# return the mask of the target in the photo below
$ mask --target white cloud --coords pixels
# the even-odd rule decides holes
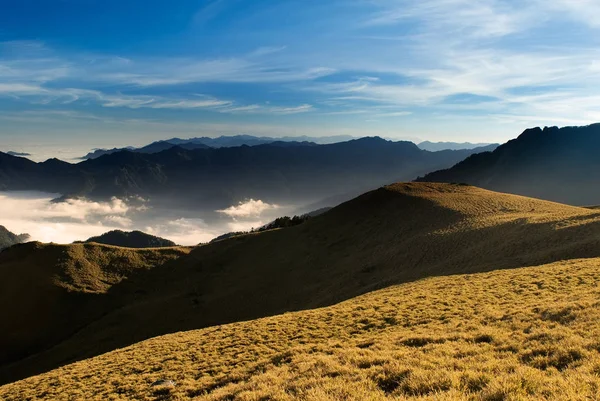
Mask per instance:
[[[262,226],[282,214],[289,213],[294,207],[282,207],[257,200],[250,200],[220,211],[222,216],[216,222],[208,224],[201,217],[173,217],[173,210],[165,211],[148,207],[146,201],[139,199],[124,200],[115,198],[105,202],[98,202],[81,199],[72,199],[65,202],[51,202],[59,195],[33,192],[0,192],[0,224],[13,232],[31,234],[31,240],[44,242],[67,243],[83,240],[99,235],[111,230],[139,230],[168,239],[182,245],[196,245],[210,240],[222,234],[232,231],[245,231]]]
[[[122,216],[115,215],[111,215],[104,218],[103,221],[105,224],[112,225],[116,225],[124,228],[128,228],[133,226],[133,220],[129,218]]]
[[[566,12],[569,17],[573,19],[584,23],[593,28],[600,28],[600,3],[595,0],[552,0],[550,1],[538,0],[537,5],[540,9],[548,9],[562,15]]]
[[[261,216],[265,212],[274,210],[279,208],[279,206],[274,204],[269,204],[259,200],[250,199],[245,202],[241,202],[237,205],[233,205],[225,209],[216,211],[233,218],[246,218],[257,217]]]
[[[282,127],[288,131],[316,134],[338,132],[345,130],[366,134],[414,136],[433,131],[430,121],[459,114],[466,120],[486,116],[498,123],[533,117],[535,121],[590,122],[597,118],[598,100],[595,95],[600,89],[600,58],[595,35],[600,24],[600,4],[593,0],[533,0],[525,2],[514,0],[371,0],[352,3],[350,14],[326,13],[315,16],[323,30],[317,37],[309,33],[296,39],[284,34],[285,43],[251,43],[250,48],[237,54],[224,52],[218,57],[138,57],[85,54],[58,54],[39,42],[15,42],[0,44],[0,96],[42,106],[104,106],[104,115],[117,116],[116,108],[139,109],[188,110],[188,116],[199,110],[236,115],[237,122],[201,126],[234,134],[250,131],[237,121],[305,113],[327,116],[348,115],[347,119],[329,117],[328,125],[306,124],[301,127]],[[207,95],[200,97],[185,91],[195,83],[268,84],[269,93],[281,92],[289,96],[284,104],[271,104],[247,94],[244,100]],[[407,124],[393,126],[396,120],[388,119],[372,132],[364,132],[375,125],[356,126],[357,120],[373,120],[381,117],[396,117]],[[224,2],[216,1],[198,13],[199,20],[208,20],[222,9]],[[262,121],[261,132],[280,129]],[[463,132],[458,122],[445,130]],[[182,125],[173,121],[169,125],[163,121],[163,126],[176,129]],[[406,129],[411,119],[421,123]],[[467,102],[460,99],[465,95],[473,96]],[[504,140],[518,132],[505,133]],[[132,117],[125,124],[135,124]]]
[[[404,23],[412,19],[419,19],[424,23],[423,30],[427,35],[433,32],[441,32],[447,35],[457,34],[464,35],[471,35],[479,37],[508,35],[524,29],[533,22],[529,18],[533,9],[531,5],[519,3],[511,3],[506,1],[488,0],[473,1],[469,0],[442,0],[412,1],[391,0],[374,3],[380,5],[381,10],[373,14],[367,21],[367,25],[384,25]]]

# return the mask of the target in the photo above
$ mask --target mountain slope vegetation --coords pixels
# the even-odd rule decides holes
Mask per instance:
[[[114,286],[139,271],[159,267],[189,252],[184,248],[170,248],[135,250],[94,244],[50,245],[34,242],[14,246],[0,253],[0,273],[4,279],[0,282],[0,319],[4,322],[9,322],[0,333],[0,364],[25,358],[60,342],[113,307],[104,295]]]
[[[534,267],[475,274],[431,278],[378,291],[329,307],[159,337],[12,384],[0,387],[0,398],[9,401],[32,399],[72,400],[283,400],[446,400],[451,401],[538,400],[577,400],[596,399],[599,390],[600,350],[600,310],[598,306],[598,273],[600,258],[565,261]]]
[[[96,355],[155,336],[288,312],[326,306],[378,289],[427,277],[539,265],[567,259],[600,257],[600,215],[597,211],[512,195],[501,194],[469,186],[443,184],[409,183],[390,185],[368,193],[294,227],[239,236],[200,247],[159,268],[140,270],[126,280],[114,284],[89,305],[76,304],[77,291],[69,293],[79,315],[88,315],[87,308],[98,308],[103,312],[71,336],[28,358],[4,364],[0,369],[0,378],[6,382],[49,370],[65,363]],[[31,268],[29,262],[20,262],[15,248],[14,265],[8,267],[0,260],[0,268],[26,272]],[[79,263],[76,256],[72,263]]]
[[[600,180],[600,123],[583,127],[558,127],[535,128],[524,131],[518,138],[498,147],[495,151],[473,155],[449,169],[433,172],[417,180],[431,182],[461,182],[497,191],[512,193],[577,205],[595,205],[600,203],[600,188],[597,184]]]

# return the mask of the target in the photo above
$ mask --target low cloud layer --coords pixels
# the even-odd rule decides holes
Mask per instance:
[[[175,216],[171,213],[162,213],[154,208],[148,203],[140,199],[125,200],[114,198],[106,202],[97,202],[84,199],[70,199],[60,203],[52,201],[59,195],[34,192],[0,192],[0,224],[16,234],[26,233],[31,235],[31,239],[42,242],[71,243],[117,229],[129,231],[138,230],[169,239],[181,245],[194,245],[208,241],[224,233],[232,231],[243,231],[262,226],[286,211],[286,208],[266,203],[260,200],[251,200],[216,211],[219,218],[217,222],[208,224],[203,217]]]

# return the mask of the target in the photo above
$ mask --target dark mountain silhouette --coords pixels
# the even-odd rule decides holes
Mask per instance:
[[[518,138],[498,147],[495,151],[473,155],[449,169],[433,172],[422,177],[417,181],[442,182],[458,182],[470,184],[493,190],[518,194],[577,205],[593,205],[600,204],[600,156],[600,124],[581,127],[557,127],[535,128],[524,131]]]
[[[485,143],[455,142],[434,142],[427,141],[416,144],[420,149],[427,150],[431,152],[438,152],[441,150],[451,150],[472,149],[479,148],[483,152],[490,152],[497,148],[500,145],[496,143]]]
[[[222,136],[215,138],[202,137],[198,138],[185,139],[173,138],[166,141],[178,145],[185,143],[199,143],[204,144],[210,147],[218,148],[223,147],[236,147],[245,145],[252,146],[271,144],[276,142],[301,144],[306,143],[325,144],[329,144],[349,141],[357,138],[351,136],[345,135],[322,137],[311,137],[307,136],[289,137],[290,136],[277,138],[273,137],[259,137],[248,135],[236,135],[232,136]]]
[[[416,145],[421,149],[431,151],[454,150],[471,149],[480,148],[480,151],[492,151],[499,146],[499,144],[493,143],[471,143],[467,142],[463,143],[451,142],[435,142],[425,141]]]
[[[114,230],[98,236],[89,238],[85,243],[94,243],[117,246],[129,248],[149,248],[172,247],[176,246],[176,244],[169,240],[138,231],[127,232],[119,230]]]
[[[101,149],[94,150],[94,151],[81,158],[82,160],[95,159],[102,156],[115,153],[122,151],[127,151],[150,154],[157,153],[170,149],[176,146],[189,150],[198,149],[205,149],[209,147],[200,143],[187,143],[175,144],[168,141],[157,141],[140,148],[131,147],[121,148],[116,148],[107,150]]]
[[[319,138],[303,136],[299,137],[286,137],[280,138],[262,137],[258,137],[246,135],[239,135],[235,136],[223,136],[216,138],[210,138],[206,137],[185,139],[175,138],[155,142],[141,148],[131,147],[107,149],[96,149],[81,158],[83,160],[94,159],[109,154],[115,153],[124,150],[143,153],[157,153],[171,148],[177,146],[189,150],[207,148],[211,147],[215,148],[228,147],[251,146],[270,144],[274,146],[288,147],[297,146],[313,146],[318,143],[323,144],[340,142],[353,139],[352,137],[346,136],[342,136]]]
[[[430,171],[449,167],[478,150],[430,152],[424,151],[411,142],[393,142],[374,137],[327,145],[291,146],[264,145],[186,150],[178,146],[156,153],[148,154],[129,151],[121,151],[76,164],[65,163],[54,159],[43,163],[35,163],[28,160],[0,154],[0,190],[39,190],[73,196],[85,196],[96,199],[118,196],[141,196],[150,198],[157,202],[166,202],[172,207],[177,201],[183,206],[203,207],[212,210],[250,198],[277,203],[309,204],[327,197],[346,193],[355,194],[386,183],[411,180]]]
[[[31,237],[27,234],[23,234],[17,235],[11,232],[3,226],[0,226],[0,251],[11,246],[28,241]]]

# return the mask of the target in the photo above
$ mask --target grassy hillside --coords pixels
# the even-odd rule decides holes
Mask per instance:
[[[15,246],[0,253],[0,305],[0,320],[7,323],[0,332],[0,361],[4,363],[22,358],[53,345],[71,335],[86,324],[101,316],[111,307],[106,295],[114,285],[119,284],[139,271],[162,265],[188,252],[185,248],[135,250],[95,244],[51,245],[30,243]]]
[[[536,267],[477,274],[431,278],[378,291],[329,307],[159,337],[12,384],[0,387],[0,398],[8,401],[32,399],[72,400],[311,400],[503,400],[596,400],[600,384],[600,310],[598,306],[598,293],[600,258],[567,261]],[[175,385],[159,385],[171,379]]]
[[[69,338],[57,342],[53,347],[23,360],[0,367],[0,379],[5,382],[49,370],[68,362],[96,355],[155,336],[288,312],[331,305],[367,292],[426,277],[538,265],[566,259],[600,257],[600,212],[459,185],[415,183],[391,185],[363,195],[299,226],[233,238],[198,248],[162,268],[142,270],[116,285],[85,307],[102,311]],[[78,309],[78,315],[90,315],[86,309]],[[27,271],[28,265],[21,265],[20,270]]]

